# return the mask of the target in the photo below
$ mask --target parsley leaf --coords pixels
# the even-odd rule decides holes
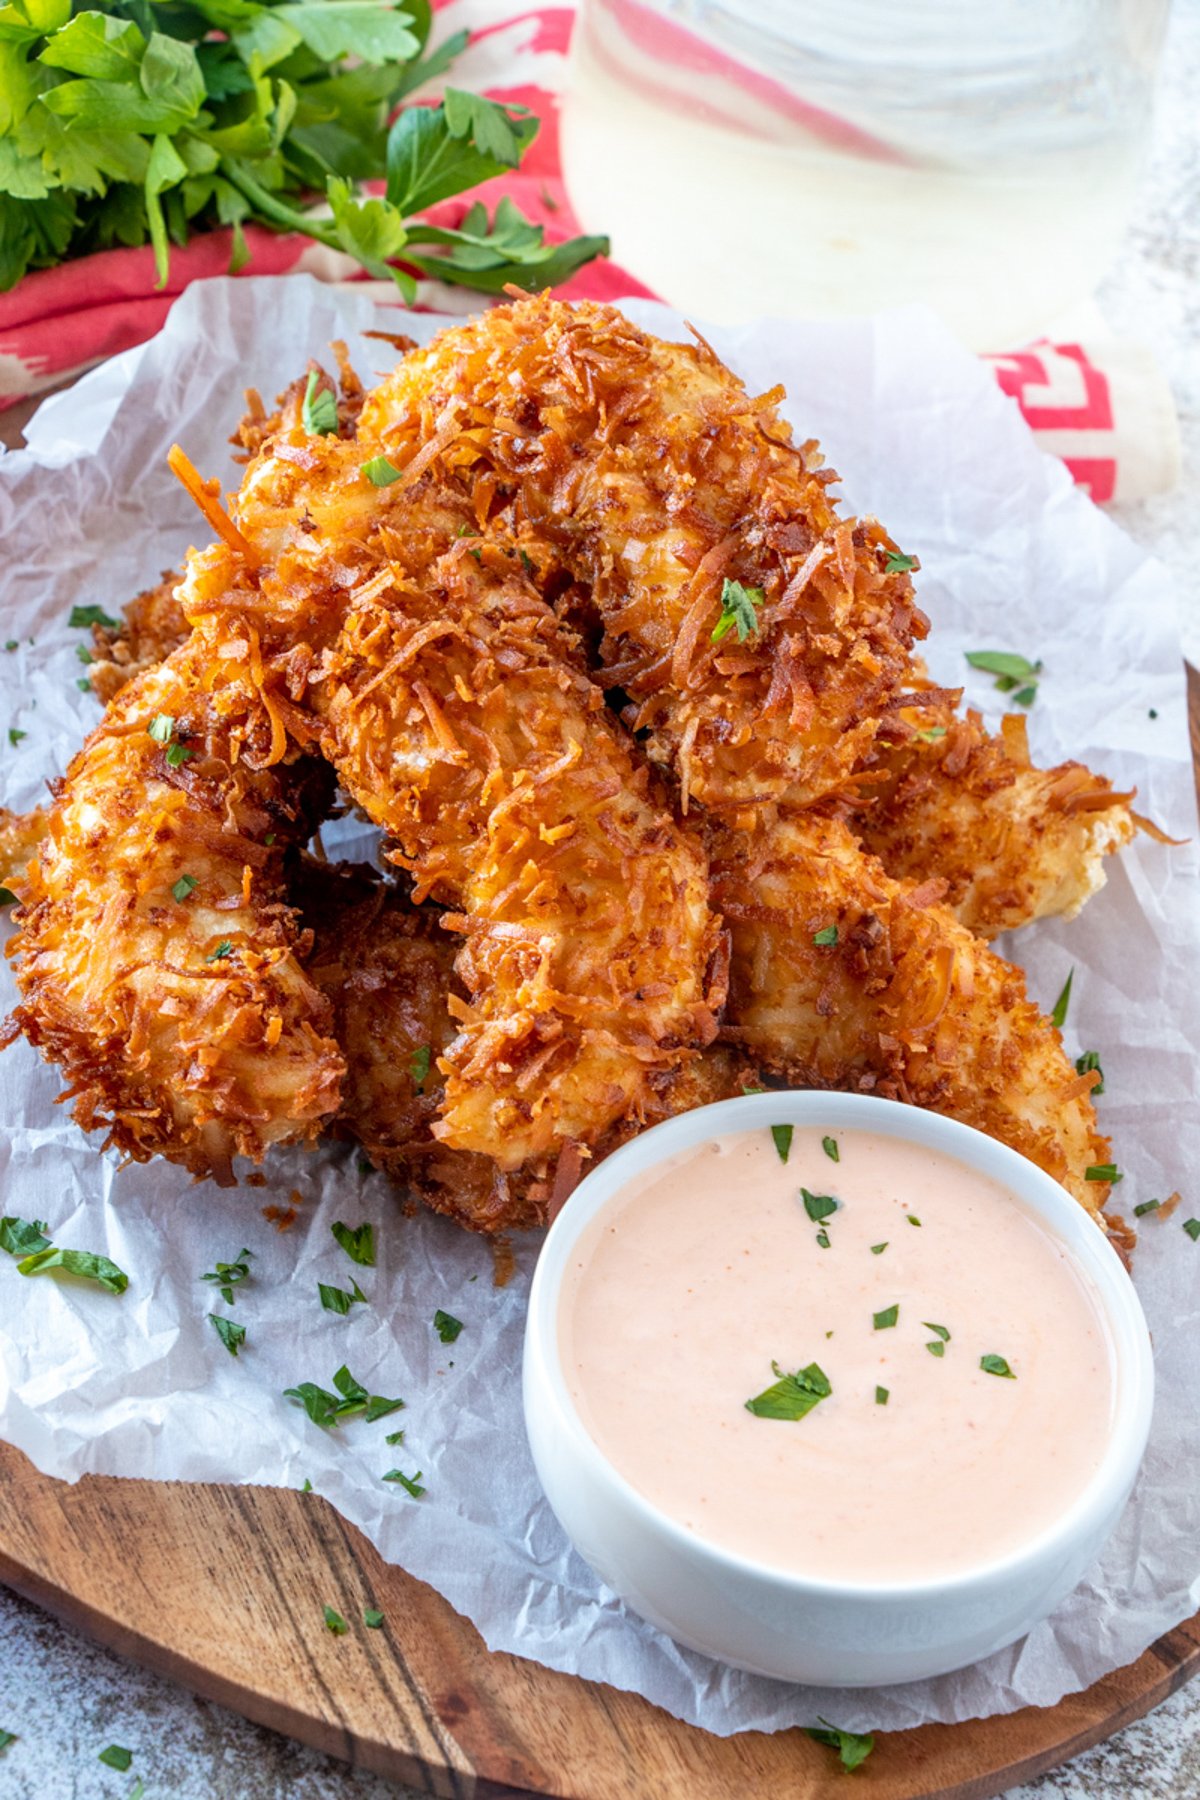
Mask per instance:
[[[244,1248],[239,1251],[236,1259],[228,1262],[216,1262],[213,1270],[202,1274],[200,1279],[218,1286],[222,1297],[229,1306],[234,1304],[234,1288],[250,1277],[249,1260],[254,1254],[249,1249]]]
[[[884,1250],[888,1247],[888,1241],[884,1241],[870,1247],[872,1255],[877,1255],[882,1254]]]
[[[1200,1219],[1193,1218],[1184,1222],[1182,1226],[1183,1230],[1193,1242],[1200,1241]]]
[[[850,1733],[832,1726],[823,1718],[818,1727],[805,1728],[807,1733],[814,1741],[837,1751],[844,1770],[849,1773],[858,1768],[874,1750],[874,1735]]]
[[[331,1226],[331,1233],[335,1240],[357,1265],[375,1267],[375,1249],[373,1224],[365,1222],[353,1229],[339,1220]]]
[[[838,943],[839,933],[838,928],[835,924],[823,928],[814,933],[812,939],[813,944],[818,947],[832,947]]]
[[[886,558],[885,572],[890,574],[910,571],[917,565],[914,557],[891,551]]]
[[[409,1477],[396,1468],[384,1474],[382,1478],[385,1482],[396,1483],[404,1487],[407,1492],[414,1498],[419,1498],[427,1491],[421,1484],[422,1471],[418,1471],[415,1476]]]
[[[214,949],[204,957],[206,963],[224,960],[230,957],[232,953],[232,942],[227,939],[222,939]]]
[[[979,1367],[985,1372],[998,1377],[1010,1379],[1017,1379],[1005,1358],[999,1355],[990,1353],[981,1356]]]
[[[895,1327],[898,1321],[899,1304],[897,1303],[888,1308],[873,1314],[873,1326],[876,1331]]]
[[[772,1361],[772,1369],[777,1377],[776,1383],[745,1403],[746,1410],[758,1417],[775,1420],[794,1421],[802,1419],[823,1399],[831,1395],[832,1389],[827,1377],[815,1362],[792,1374],[785,1374],[776,1361]]]
[[[335,1428],[345,1418],[362,1415],[369,1424],[403,1407],[403,1399],[369,1395],[344,1364],[332,1377],[335,1393],[310,1382],[305,1382],[284,1391],[284,1395],[302,1404],[309,1418],[323,1428]]]
[[[361,465],[361,474],[375,487],[387,487],[401,478],[403,471],[395,467],[386,456],[378,455]]]
[[[883,1386],[877,1385],[875,1389],[875,1403],[878,1405],[888,1405],[890,1390]]]
[[[310,435],[321,435],[336,434],[338,430],[338,416],[336,396],[328,387],[317,387],[322,375],[317,369],[310,369],[301,408],[302,420],[305,431]]]
[[[993,674],[995,678],[994,686],[1000,692],[1013,694],[1014,701],[1023,706],[1031,706],[1037,695],[1037,678],[1043,669],[1041,661],[1033,663],[1019,654],[996,651],[966,652],[966,659],[972,667]]]
[[[171,887],[171,893],[176,902],[181,903],[186,900],[199,884],[198,879],[190,874],[184,872]]]
[[[776,1150],[782,1163],[786,1165],[788,1161],[795,1127],[791,1124],[771,1125],[770,1129]]]
[[[800,1191],[806,1214],[811,1221],[818,1223],[830,1216],[839,1209],[840,1202],[833,1196],[812,1194],[807,1188],[802,1186]]]
[[[943,1325],[928,1321],[921,1321],[925,1328],[931,1330],[938,1338],[944,1342],[949,1342],[951,1338],[951,1332]]]
[[[209,1313],[208,1317],[221,1341],[229,1352],[236,1357],[239,1349],[245,1341],[247,1334],[247,1327],[237,1321]]]
[[[128,1288],[128,1277],[114,1262],[99,1254],[83,1251],[47,1246],[23,1258],[18,1264],[18,1272],[25,1276],[34,1276],[56,1270],[95,1282],[106,1290],[115,1294],[122,1294]]]
[[[721,597],[721,611],[718,621],[711,634],[711,642],[720,643],[730,630],[736,629],[738,642],[743,643],[753,633],[757,633],[758,625],[755,609],[763,603],[765,593],[760,588],[744,586],[739,582],[724,578]]]
[[[378,1629],[382,1627],[385,1621],[384,1612],[371,1608],[366,1608],[363,1614],[364,1625],[371,1629]]]
[[[352,1290],[348,1292],[336,1287],[318,1283],[318,1292],[323,1309],[345,1317],[354,1303],[366,1303],[366,1298],[356,1282],[352,1282]]]
[[[1066,1021],[1069,1005],[1073,980],[1073,968],[1071,969],[1050,1015],[1050,1022],[1056,1028],[1061,1030]]]
[[[347,1622],[334,1608],[327,1604],[323,1608],[324,1624],[331,1634],[335,1636],[342,1636],[347,1634],[349,1629]]]
[[[8,730],[8,740],[11,746],[15,747],[28,735],[26,731],[10,727]]]
[[[103,1764],[120,1772],[128,1772],[133,1759],[133,1752],[124,1747],[114,1744],[101,1751],[98,1756],[98,1760]]]
[[[441,1342],[447,1344],[456,1342],[463,1328],[463,1322],[443,1310],[439,1309],[435,1313],[433,1323]]]
[[[45,1222],[24,1220],[14,1216],[0,1217],[0,1248],[14,1256],[22,1257],[50,1246],[51,1241],[45,1234],[47,1227]]]
[[[77,605],[72,608],[68,620],[69,629],[83,629],[98,625],[105,629],[117,629],[119,621],[105,611],[103,607],[97,604]],[[41,60],[48,61],[49,57],[43,56]]]
[[[0,1729],[0,1754],[12,1743],[18,1740],[18,1734],[12,1732],[4,1729]]]
[[[836,1163],[840,1161],[840,1154],[837,1140],[831,1136],[823,1136],[822,1141],[822,1148],[827,1156]]]

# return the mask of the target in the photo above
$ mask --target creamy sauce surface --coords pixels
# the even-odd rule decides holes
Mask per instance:
[[[859,1581],[923,1579],[981,1565],[1030,1541],[1070,1507],[1098,1466],[1111,1433],[1116,1379],[1108,1330],[1093,1288],[1062,1242],[1006,1190],[954,1159],[869,1132],[837,1133],[838,1162],[825,1153],[820,1129],[795,1127],[785,1165],[767,1128],[706,1141],[660,1165],[616,1197],[585,1230],[563,1283],[559,1316],[560,1353],[569,1389],[590,1436],[632,1485],[683,1526],[729,1551],[808,1577]],[[744,1404],[774,1385],[773,1360],[785,1375],[817,1365],[832,1391],[798,1420],[757,1417]],[[827,1219],[811,1219],[801,1191],[840,1203]],[[1004,1358],[1016,1379],[984,1372],[984,1356]],[[875,1325],[896,1306],[896,1324]]]

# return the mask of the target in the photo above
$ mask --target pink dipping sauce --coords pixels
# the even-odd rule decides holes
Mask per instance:
[[[560,1299],[559,1344],[567,1384],[586,1429],[615,1468],[658,1509],[715,1545],[782,1571],[837,1581],[904,1581],[939,1577],[996,1560],[1032,1540],[1069,1509],[1101,1462],[1113,1422],[1116,1379],[1108,1331],[1094,1291],[1059,1239],[1005,1189],[955,1159],[873,1133],[841,1132],[836,1164],[822,1147],[822,1131],[796,1126],[785,1165],[768,1129],[709,1140],[661,1164],[613,1199],[583,1233]],[[773,1359],[787,1375],[817,1363],[833,1391],[798,1420],[757,1417],[744,1404],[776,1383]],[[819,1222],[808,1216],[801,1190],[838,1199],[838,1210]],[[1016,1379],[983,1371],[983,1356],[1004,1357]],[[897,1305],[895,1326],[873,1323]]]

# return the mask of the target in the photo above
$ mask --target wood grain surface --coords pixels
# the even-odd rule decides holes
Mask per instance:
[[[719,1739],[677,1721],[640,1698],[486,1650],[477,1632],[433,1590],[380,1559],[369,1543],[318,1496],[280,1490],[165,1484],[89,1476],[74,1487],[43,1476],[17,1451],[0,1443],[0,1580],[117,1650],[266,1726],[432,1794],[476,1800],[517,1794],[572,1800],[831,1800],[848,1792],[835,1758],[799,1730]],[[1071,1758],[1149,1710],[1200,1669],[1199,1614],[1157,1642],[1135,1663],[1054,1706],[986,1720],[879,1735],[875,1752],[853,1779],[861,1800],[983,1800]],[[1188,669],[1189,718],[1200,789],[1200,676]],[[349,1635],[335,1639],[323,1626],[326,1603],[352,1623]],[[24,419],[16,409],[0,418],[0,438],[14,443]],[[370,1631],[360,1623],[366,1606],[384,1612],[384,1627]]]

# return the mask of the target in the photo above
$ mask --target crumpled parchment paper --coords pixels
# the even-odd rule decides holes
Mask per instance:
[[[1138,838],[1078,921],[1035,926],[1014,946],[1047,1008],[1075,967],[1067,1045],[1101,1051],[1107,1086],[1098,1108],[1126,1177],[1116,1196],[1125,1207],[1182,1188],[1186,1206],[1170,1221],[1145,1220],[1135,1273],[1155,1337],[1160,1391],[1148,1459],[1135,1496],[1101,1566],[1030,1639],[970,1670],[937,1681],[852,1695],[801,1689],[732,1671],[682,1649],[627,1612],[569,1548],[540,1493],[525,1444],[519,1382],[523,1312],[537,1241],[520,1244],[512,1285],[495,1290],[488,1246],[432,1216],[404,1217],[383,1177],[362,1174],[352,1146],[274,1157],[265,1187],[222,1192],[163,1162],[119,1171],[54,1103],[60,1080],[22,1041],[0,1058],[1,1210],[48,1220],[54,1242],[108,1253],[131,1277],[124,1297],[53,1278],[26,1279],[0,1254],[0,1432],[47,1472],[301,1486],[306,1478],[390,1558],[439,1589],[496,1647],[629,1689],[714,1732],[780,1728],[826,1715],[848,1728],[899,1728],[1051,1703],[1126,1662],[1200,1604],[1200,1250],[1179,1227],[1199,1207],[1200,901],[1196,851]],[[1037,450],[1016,409],[928,314],[908,310],[868,322],[713,331],[710,339],[756,390],[784,380],[799,437],[819,436],[855,510],[879,514],[905,549],[920,554],[919,596],[933,620],[930,668],[997,719],[1001,697],[963,662],[965,648],[1017,649],[1046,665],[1029,732],[1038,760],[1076,756],[1140,791],[1139,806],[1177,836],[1196,826],[1177,630],[1166,575],[1075,488],[1063,467]],[[390,365],[388,347],[359,335],[374,325],[428,337],[439,321],[375,311],[366,299],[291,277],[197,283],[178,301],[162,334],[47,401],[29,429],[29,449],[0,457],[0,528],[4,549],[0,669],[0,800],[21,809],[36,801],[99,715],[96,700],[79,690],[71,605],[98,600],[112,611],[208,533],[164,464],[176,438],[201,470],[237,485],[227,442],[248,383],[269,398],[339,335],[367,378]],[[281,1394],[303,1379],[326,1385],[343,1362],[370,1391],[406,1399],[403,1413],[325,1433]],[[329,1233],[333,1220],[376,1222],[377,1268],[354,1268]],[[200,1274],[250,1247],[253,1274],[227,1309]],[[347,1288],[356,1275],[371,1302],[343,1318],[320,1309],[317,1280]],[[234,1361],[205,1316],[230,1310],[249,1335]],[[303,1201],[295,1228],[281,1236],[260,1214],[298,1189]],[[679,317],[651,303],[630,303],[639,321],[681,336]],[[465,1322],[456,1344],[442,1345],[431,1323],[439,1306]],[[422,1500],[380,1479],[393,1466],[423,1478]]]

